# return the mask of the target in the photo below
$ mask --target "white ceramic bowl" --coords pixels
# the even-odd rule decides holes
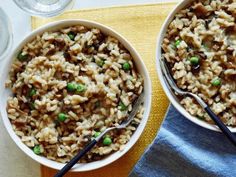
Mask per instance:
[[[216,131],[220,131],[217,126],[210,124],[204,121],[200,120],[193,116],[189,114],[181,104],[180,104],[178,99],[172,91],[168,86],[163,77],[163,73],[162,73],[160,65],[161,53],[161,47],[163,39],[166,33],[168,27],[170,23],[174,18],[175,14],[185,7],[185,6],[193,1],[194,0],[184,0],[177,5],[168,16],[163,25],[160,31],[157,42],[156,61],[156,66],[159,78],[162,86],[166,94],[170,101],[173,105],[181,114],[194,123],[205,128]],[[236,132],[236,128],[229,127],[229,128],[232,132]]]
[[[150,113],[151,103],[151,83],[149,75],[147,70],[140,56],[137,52],[126,39],[112,29],[100,24],[94,22],[83,20],[63,20],[65,21],[60,21],[48,24],[36,30],[31,33],[15,48],[13,52],[9,58],[7,63],[4,67],[6,71],[2,71],[1,75],[0,86],[0,94],[1,100],[0,109],[2,118],[5,126],[9,134],[12,139],[23,152],[36,161],[42,164],[51,168],[57,169],[61,169],[65,164],[56,162],[48,159],[42,156],[35,155],[32,150],[22,143],[19,137],[15,134],[13,130],[10,122],[7,116],[6,107],[7,97],[11,94],[10,90],[4,88],[4,84],[6,80],[12,61],[16,56],[21,49],[25,44],[33,39],[36,35],[41,34],[46,31],[55,30],[65,27],[74,25],[78,24],[83,25],[89,27],[94,27],[100,29],[104,33],[112,36],[118,39],[125,47],[130,52],[134,59],[135,64],[139,72],[144,78],[144,86],[145,96],[144,105],[145,109],[142,121],[128,143],[126,145],[123,151],[116,152],[101,160],[85,164],[78,164],[73,167],[72,171],[87,171],[99,168],[109,164],[116,160],[125,154],[136,142],[139,138],[143,131],[148,119]]]

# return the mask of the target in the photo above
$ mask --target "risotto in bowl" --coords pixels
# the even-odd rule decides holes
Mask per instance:
[[[184,1],[179,4],[174,11],[170,14],[162,28],[158,41],[157,54],[157,69],[161,83],[168,97],[175,107],[186,117],[195,123],[201,126],[209,129],[218,131],[218,129],[208,115],[194,99],[190,97],[180,97],[174,94],[164,81],[160,65],[160,59],[166,60],[173,77],[179,88],[196,94],[201,97],[232,131],[236,133],[236,44],[236,0],[199,0],[197,1]]]
[[[48,24],[34,31],[21,42],[10,57],[9,61],[6,65],[6,71],[1,80],[1,112],[4,124],[11,137],[24,152],[32,158],[42,164],[55,169],[60,169],[72,158],[90,141],[107,128],[119,124],[127,118],[135,101],[141,93],[145,91],[145,98],[134,119],[126,129],[113,131],[108,134],[71,170],[76,171],[87,171],[104,166],[116,160],[128,151],[137,141],[145,126],[150,112],[151,100],[151,82],[146,68],[139,55],[126,39],[109,28],[94,22],[79,20],[66,20]]]

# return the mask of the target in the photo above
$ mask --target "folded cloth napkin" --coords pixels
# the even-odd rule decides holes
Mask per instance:
[[[144,154],[135,166],[129,177],[217,177],[215,176],[224,177],[236,177],[236,147],[229,142],[227,138],[221,133],[205,129],[191,122],[184,117],[171,105],[168,110],[166,117],[158,134],[154,141],[147,149]]]

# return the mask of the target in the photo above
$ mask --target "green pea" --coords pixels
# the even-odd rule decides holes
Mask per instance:
[[[212,80],[211,84],[214,86],[220,86],[221,84],[221,82],[220,78],[216,78]]]
[[[41,149],[39,145],[37,145],[33,148],[33,152],[37,155],[41,154]]]
[[[24,54],[24,56],[22,51],[17,55],[17,59],[21,61],[24,61],[28,59],[28,54]]]
[[[67,90],[71,92],[75,91],[76,89],[76,84],[72,83],[68,83],[67,86]]]
[[[125,62],[122,66],[122,68],[126,71],[130,70],[131,67],[129,63],[127,62]]]
[[[180,45],[181,41],[182,40],[176,40],[175,42],[175,46],[176,48]]]
[[[70,32],[67,34],[70,39],[73,40],[74,40],[76,35],[74,34],[76,33]]]
[[[31,97],[33,96],[37,93],[36,89],[32,88],[29,93],[30,98]]]
[[[199,58],[195,56],[194,56],[190,58],[190,61],[192,65],[198,65],[199,63]]]
[[[105,64],[105,60],[101,59],[97,60],[96,59],[96,64],[101,67]]]
[[[100,132],[95,132],[93,136],[96,138],[102,133]]]
[[[122,112],[123,111],[127,110],[127,106],[122,102],[119,102],[119,108]]]
[[[77,84],[76,91],[77,93],[81,93],[85,91],[86,90],[86,86],[82,84]]]
[[[61,122],[63,122],[67,119],[67,115],[63,113],[59,113],[58,116],[58,120]]]
[[[103,144],[104,145],[106,145],[107,146],[111,144],[112,142],[111,138],[107,137],[105,139],[104,137]]]
[[[109,138],[111,137],[107,134],[103,137],[105,138]]]

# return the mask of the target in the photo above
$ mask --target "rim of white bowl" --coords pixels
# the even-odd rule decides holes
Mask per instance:
[[[8,39],[7,44],[4,51],[1,55],[0,57],[0,61],[1,61],[5,60],[8,55],[10,52],[12,48],[13,44],[13,38],[12,27],[10,19],[7,13],[0,7],[0,13],[2,16],[1,18],[3,19],[0,21],[3,21],[5,26],[3,27],[6,28],[8,31],[8,35],[9,35]]]
[[[161,47],[163,39],[170,22],[172,21],[176,13],[187,5],[193,1],[194,0],[184,0],[176,5],[176,6],[169,14],[162,26],[157,39],[156,59],[156,67],[159,79],[162,86],[168,98],[175,108],[184,116],[189,120],[198,125],[204,128],[215,131],[220,132],[221,132],[217,126],[215,125],[210,124],[202,120],[200,120],[193,116],[188,113],[185,109],[179,102],[175,96],[175,95],[171,89],[168,86],[165,80],[164,79],[162,71],[160,65],[161,51]],[[236,132],[236,128],[230,127],[228,125],[228,127],[232,132]]]
[[[137,141],[140,137],[145,127],[149,117],[151,108],[151,100],[152,90],[150,77],[146,67],[141,57],[133,46],[124,37],[114,30],[106,26],[96,22],[86,20],[78,19],[68,19],[54,22],[47,24],[33,31],[28,35],[24,39],[24,40],[17,45],[10,56],[8,57],[8,61],[5,65],[5,68],[9,68],[13,60],[19,50],[28,42],[34,38],[37,34],[41,34],[46,31],[53,31],[64,27],[76,25],[83,25],[89,27],[94,27],[99,29],[105,34],[111,35],[118,39],[131,54],[134,59],[135,64],[137,68],[141,69],[139,73],[144,77],[144,87],[145,97],[144,102],[145,108],[143,117],[140,124],[122,151],[118,151],[113,153],[107,157],[101,160],[85,164],[77,164],[73,167],[71,171],[78,172],[88,171],[100,168],[112,163],[121,157],[132,148]],[[0,109],[4,125],[7,131],[12,139],[16,144],[23,152],[34,160],[45,166],[58,170],[62,168],[65,164],[50,160],[45,157],[34,154],[32,150],[23,143],[13,130],[10,122],[7,116],[6,109]],[[7,71],[2,74],[0,93],[3,94],[7,92],[4,86],[8,73]],[[6,101],[2,107],[6,108]]]

